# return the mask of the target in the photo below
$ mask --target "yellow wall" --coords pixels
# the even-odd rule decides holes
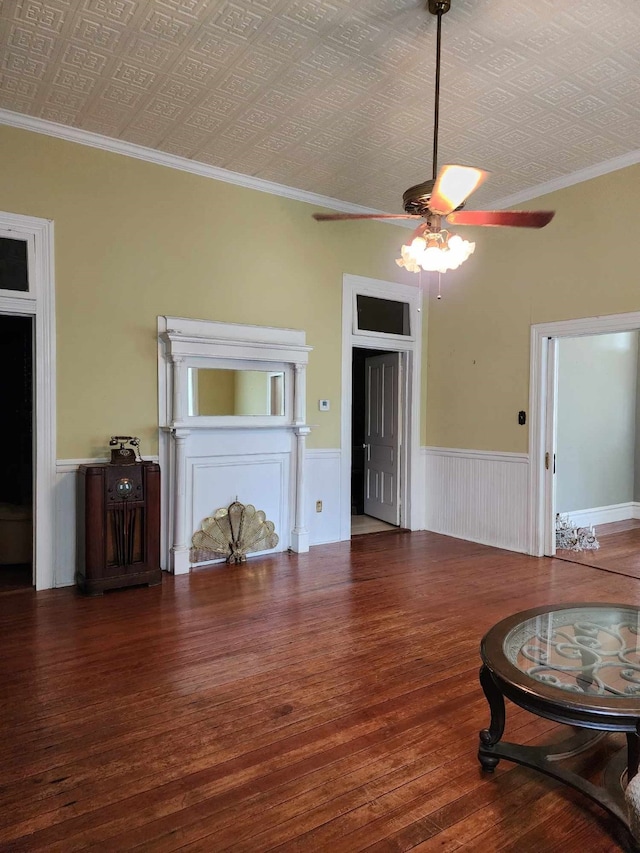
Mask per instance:
[[[432,300],[429,311],[427,428],[426,444],[436,446],[521,452],[528,451],[528,428],[517,424],[518,410],[528,410],[530,324],[635,311],[640,311],[640,206],[638,202],[640,166],[633,166],[536,199],[521,208],[557,210],[555,219],[543,230],[459,228],[477,244],[474,256],[457,271],[443,276],[443,300]]]
[[[395,266],[399,246],[408,232],[385,223],[315,223],[311,205],[227,184],[22,130],[0,126],[0,210],[55,220],[58,405],[58,458],[79,458],[105,455],[110,434],[140,435],[143,455],[157,452],[157,314],[305,329],[311,352],[307,386],[309,423],[318,425],[309,438],[310,447],[339,447],[340,440],[341,293],[344,273],[415,284],[415,278]],[[329,413],[318,413],[316,400],[329,397],[333,404]]]

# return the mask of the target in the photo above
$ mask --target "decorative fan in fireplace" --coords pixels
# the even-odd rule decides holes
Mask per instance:
[[[216,509],[214,515],[203,520],[201,529],[193,535],[190,558],[192,562],[202,562],[224,556],[227,563],[236,564],[246,562],[247,553],[272,549],[278,544],[279,538],[275,531],[274,523],[266,519],[264,511],[258,510],[252,505],[244,505],[236,501],[225,508]]]

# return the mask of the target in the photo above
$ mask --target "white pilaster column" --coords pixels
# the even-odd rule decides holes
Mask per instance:
[[[294,552],[303,553],[309,551],[309,532],[305,524],[305,453],[306,437],[310,432],[310,427],[306,426],[295,427],[296,445],[296,471],[295,494],[295,521],[292,536],[291,548]]]
[[[172,355],[171,357],[173,366],[173,393],[172,408],[173,406],[172,419],[175,423],[183,420],[185,414],[183,410],[184,406],[185,392],[185,382],[184,357]]]
[[[186,441],[190,433],[190,430],[174,429],[173,434],[175,446],[175,457],[174,476],[175,480],[174,511],[174,543],[171,549],[171,569],[174,574],[189,573],[191,566],[189,555],[190,547],[186,540],[187,535],[186,528]]]
[[[305,424],[306,420],[306,364],[296,363],[294,366],[294,424]]]

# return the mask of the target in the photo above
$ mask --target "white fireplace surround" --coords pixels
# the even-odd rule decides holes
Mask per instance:
[[[178,575],[191,571],[190,551],[192,535],[201,527],[202,520],[220,506],[226,506],[236,499],[243,503],[253,503],[273,521],[280,539],[278,550],[309,551],[309,535],[305,522],[304,494],[305,444],[310,428],[306,423],[306,368],[311,347],[306,346],[304,331],[162,316],[158,318],[160,459],[163,472],[163,565]],[[284,414],[207,416],[189,414],[189,368],[277,371],[284,374]]]

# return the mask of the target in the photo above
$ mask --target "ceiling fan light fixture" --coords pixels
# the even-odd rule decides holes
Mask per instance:
[[[444,273],[450,270],[457,269],[475,251],[475,244],[445,230],[434,232],[427,232],[414,238],[410,244],[401,246],[401,257],[396,259],[396,263],[410,272],[417,272],[423,271]]]

